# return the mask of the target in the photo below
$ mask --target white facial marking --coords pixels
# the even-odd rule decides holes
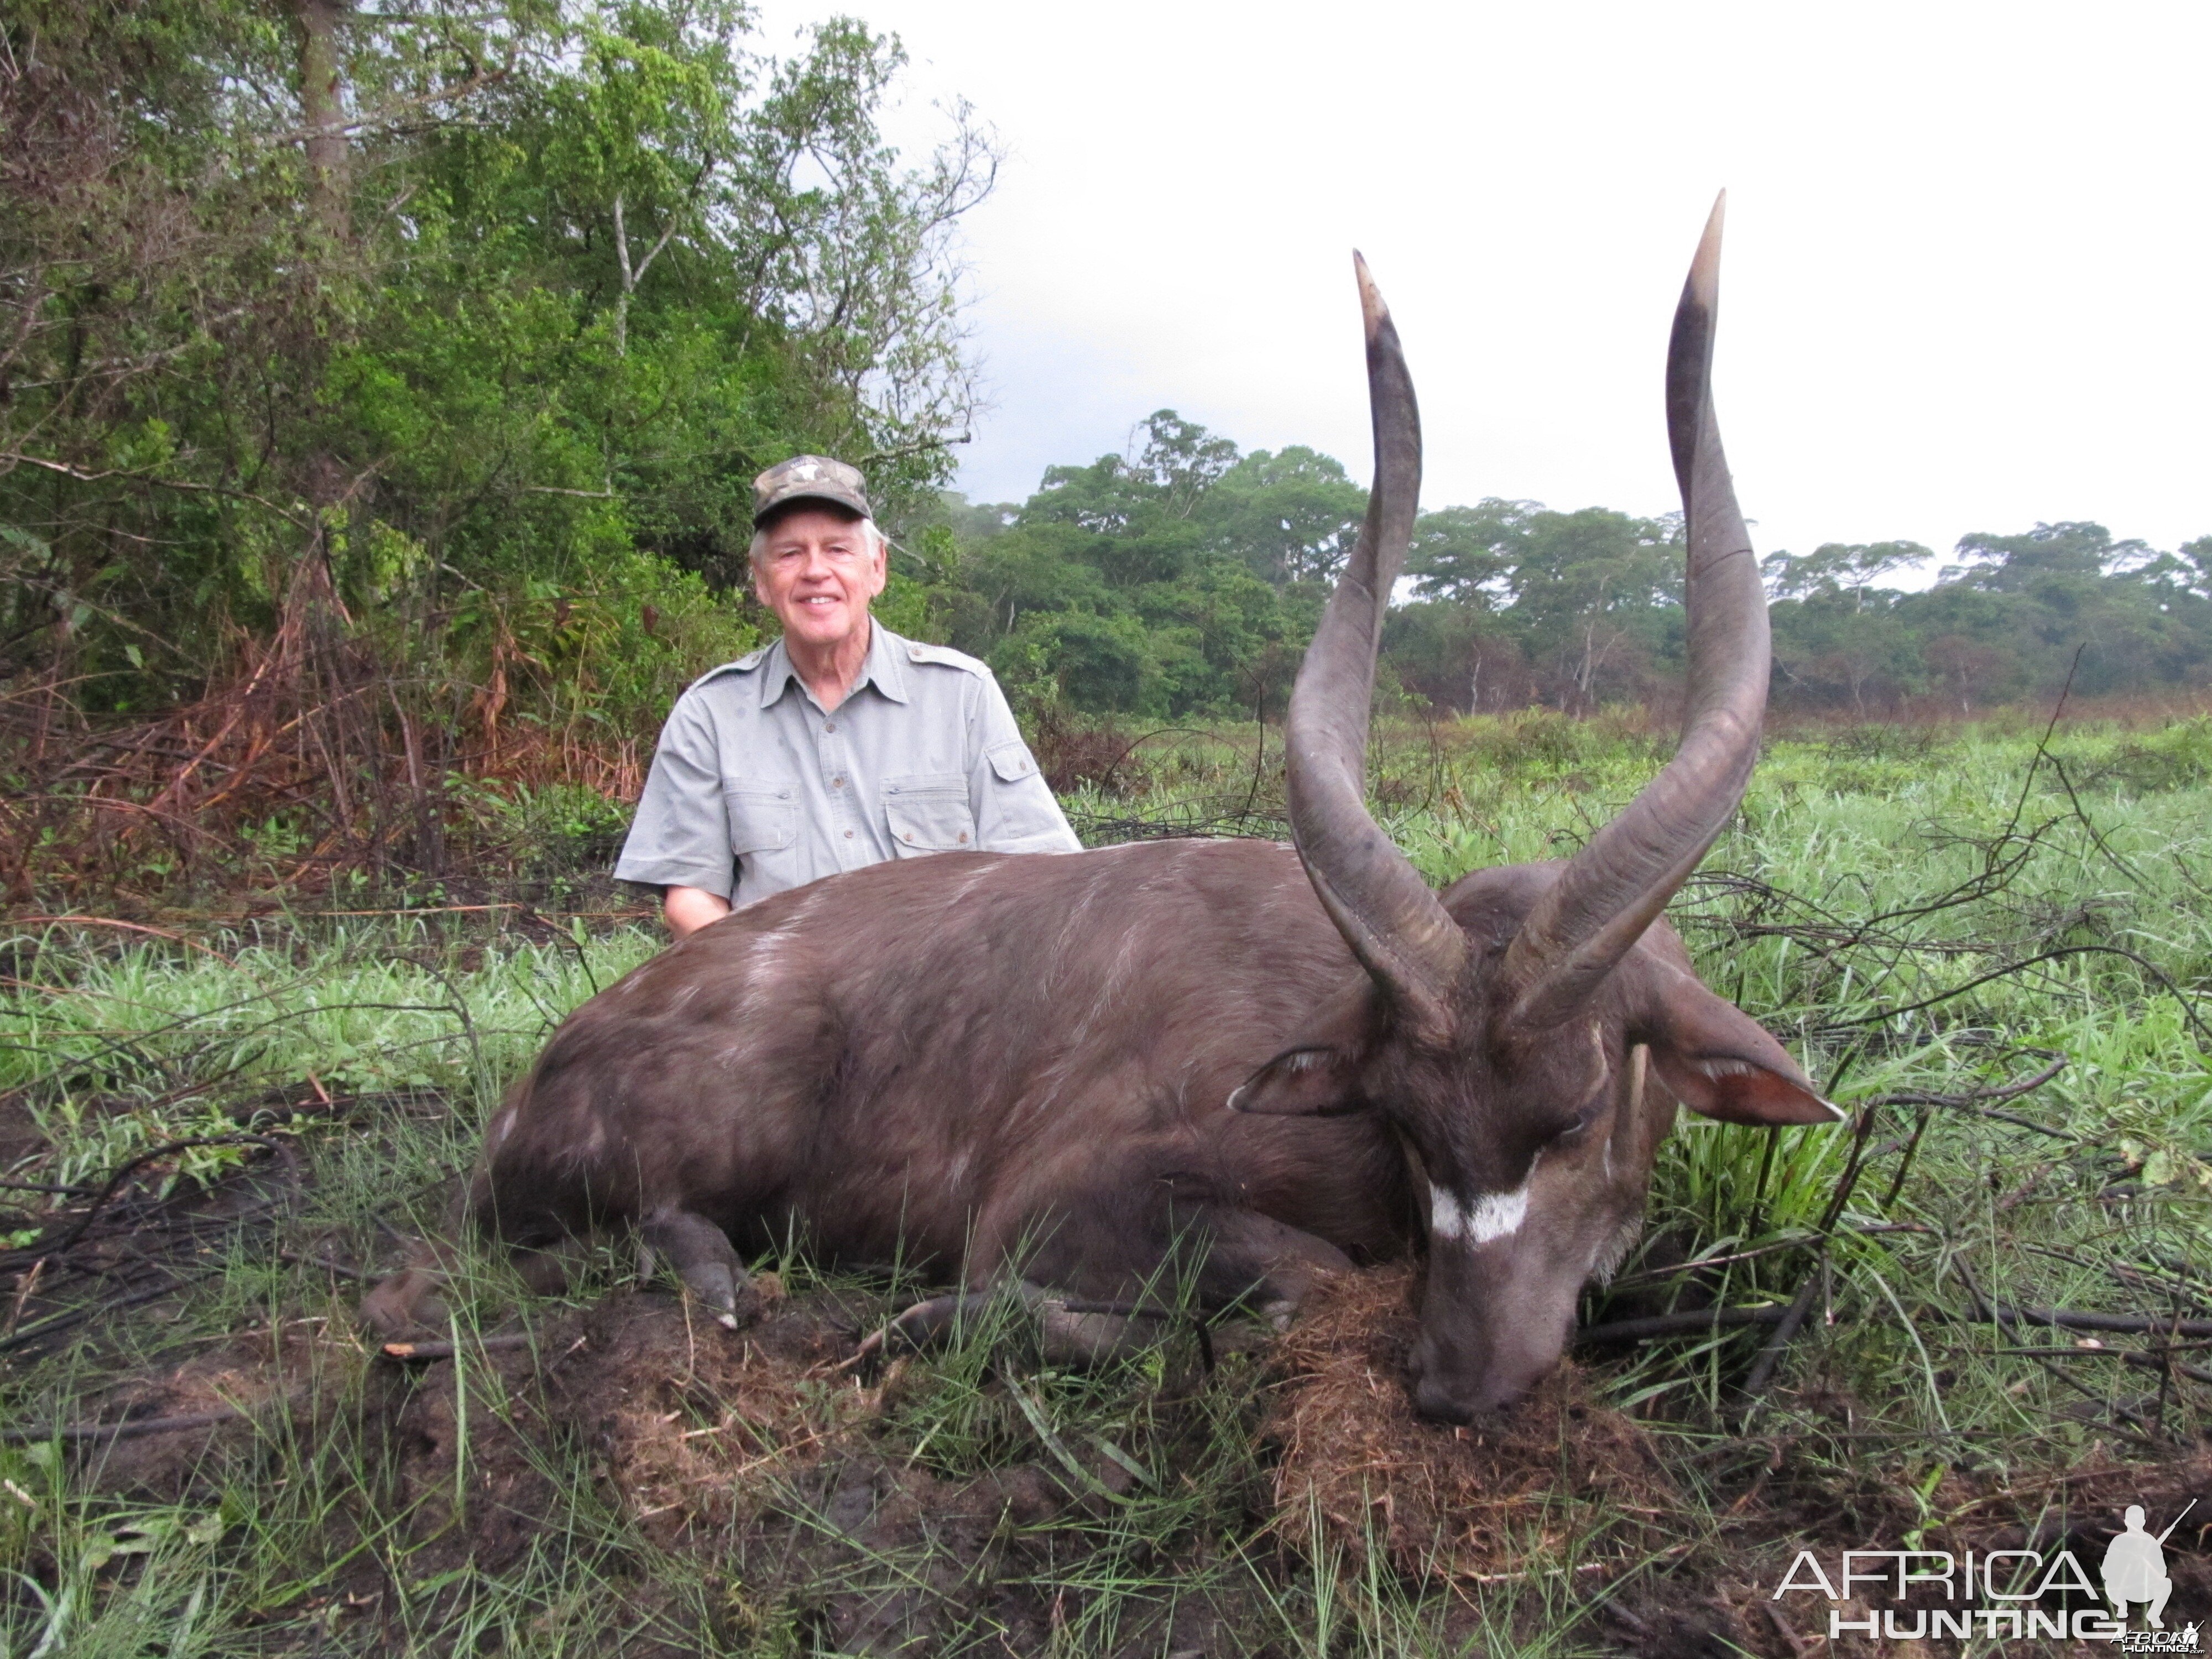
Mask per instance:
[[[1431,1231],[1435,1238],[1454,1243],[1464,1238],[1470,1245],[1480,1245],[1510,1235],[1517,1231],[1527,1216],[1534,1170],[1528,1179],[1512,1193],[1484,1194],[1463,1205],[1454,1194],[1431,1184]]]
[[[1527,1182],[1510,1194],[1485,1194],[1475,1203],[1467,1218],[1467,1233],[1470,1243],[1479,1244],[1516,1232],[1525,1218],[1528,1205],[1528,1186]]]
[[[1431,1188],[1431,1230],[1433,1239],[1455,1241],[1464,1233],[1465,1220],[1456,1197],[1448,1190],[1432,1183]]]

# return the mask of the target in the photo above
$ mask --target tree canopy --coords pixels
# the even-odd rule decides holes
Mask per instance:
[[[756,51],[738,0],[623,0],[564,8],[535,0],[397,0],[372,10],[335,0],[26,0],[1,24],[14,72],[0,82],[7,164],[0,185],[0,672],[40,665],[67,675],[94,706],[149,708],[187,696],[289,616],[417,673],[480,686],[495,677],[574,710],[634,714],[665,697],[678,640],[739,643],[753,623],[712,592],[742,567],[753,474],[802,448],[861,458],[891,507],[928,496],[975,403],[962,341],[952,227],[992,186],[998,152],[964,107],[946,111],[943,143],[915,163],[887,145],[878,122],[904,61],[897,42],[847,19],[823,22],[793,58]]]

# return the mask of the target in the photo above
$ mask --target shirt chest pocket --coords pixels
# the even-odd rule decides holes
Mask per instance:
[[[742,857],[779,852],[792,847],[798,831],[798,805],[794,792],[787,787],[731,785],[724,788],[732,854]]]
[[[975,821],[969,806],[967,779],[959,774],[927,774],[890,778],[884,783],[883,798],[891,842],[899,856],[908,857],[951,850],[975,850],[977,845]]]

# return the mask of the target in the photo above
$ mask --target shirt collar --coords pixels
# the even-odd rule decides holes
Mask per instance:
[[[904,663],[908,642],[888,629],[880,621],[871,618],[871,647],[848,696],[848,700],[871,684],[884,696],[902,705],[909,702]],[[797,678],[783,641],[780,637],[771,647],[762,665],[760,706],[765,709],[777,702]]]

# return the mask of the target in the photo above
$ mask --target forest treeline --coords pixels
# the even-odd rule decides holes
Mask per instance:
[[[0,886],[22,898],[36,864],[126,844],[204,863],[244,823],[311,871],[395,857],[435,870],[457,777],[632,790],[662,713],[689,678],[757,641],[769,623],[744,591],[750,477],[796,451],[834,453],[866,467],[898,548],[886,619],[984,656],[1032,712],[1170,716],[1278,713],[1364,501],[1340,461],[1305,447],[1249,452],[1166,410],[1142,422],[1124,453],[1050,469],[1026,502],[980,507],[944,493],[980,404],[964,325],[958,223],[993,188],[1001,150],[964,105],[940,109],[926,152],[902,154],[884,137],[905,61],[896,40],[842,17],[772,45],[739,0],[18,0],[0,18]],[[2051,691],[2122,692],[2200,684],[2212,671],[2212,537],[2165,553],[2071,522],[1966,539],[1932,588],[1899,592],[1890,580],[1927,551],[1904,543],[1772,556],[1778,702],[1871,715],[1937,702],[1968,709]],[[1386,678],[1409,706],[1464,711],[1664,699],[1681,665],[1680,529],[1674,520],[1496,499],[1426,513],[1386,641]]]
[[[1048,470],[1039,490],[1018,507],[949,503],[943,539],[957,556],[911,561],[941,633],[993,662],[1004,678],[1083,709],[1163,714],[1279,708],[1330,582],[1357,534],[1365,494],[1336,459],[1305,448],[1248,453],[1166,410],[1144,422],[1126,454]],[[1911,542],[1826,545],[1764,559],[1773,623],[1777,706],[1866,717],[1942,708],[1963,712],[2055,693],[2070,675],[2076,694],[2117,694],[2197,686],[2212,678],[2212,536],[2162,552],[2090,523],[2064,522],[1962,538],[1930,586],[1902,591],[1894,579],[1935,564],[1932,550]],[[1557,512],[1534,501],[1494,499],[1422,514],[1384,645],[1384,673],[1416,707],[1472,714],[1540,705],[1577,713],[1610,703],[1665,702],[1684,667],[1683,554],[1679,514],[1650,520],[1599,507]]]

